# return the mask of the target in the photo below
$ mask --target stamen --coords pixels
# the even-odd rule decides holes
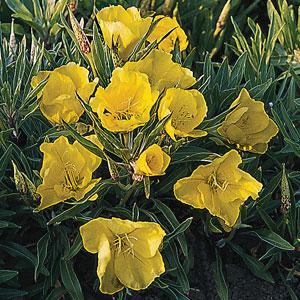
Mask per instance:
[[[77,189],[79,182],[79,175],[77,171],[76,170],[75,165],[72,164],[68,162],[65,166],[65,187],[73,191]]]
[[[125,233],[126,234],[122,235],[115,234],[115,238],[116,237],[113,242],[112,245],[113,250],[117,252],[118,255],[122,253],[123,254],[129,253],[130,255],[134,256],[134,251],[133,247],[134,247],[133,243],[129,240],[132,240],[130,239],[137,240],[137,238],[133,236],[131,236]]]
[[[219,189],[223,191],[225,191],[228,186],[228,181],[224,180],[226,181],[220,182],[218,181],[216,176],[214,173],[210,175],[208,179],[208,183],[211,187],[213,189]]]

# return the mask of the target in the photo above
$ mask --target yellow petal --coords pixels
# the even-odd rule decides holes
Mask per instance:
[[[164,230],[159,226],[161,225],[151,222],[139,222],[140,228],[135,229],[134,231],[130,233],[129,238],[133,245],[134,251],[138,253],[139,256],[146,258],[150,258],[156,255],[162,242],[163,238],[165,234]]]
[[[159,15],[155,17],[155,21],[156,20],[160,19],[147,39],[150,43],[156,41],[160,41],[158,48],[164,51],[169,53],[174,50],[174,46],[178,38],[180,51],[184,51],[188,45],[187,37],[185,33],[177,22],[176,18],[172,18]],[[169,35],[163,39],[164,36],[169,33]]]
[[[133,255],[130,253],[122,253],[115,256],[115,271],[116,275],[121,283],[125,286],[131,289],[135,290],[139,290],[147,288],[154,280],[155,278],[160,276],[165,270],[164,263],[161,254],[157,251],[156,255],[150,258],[146,258],[142,257],[137,254]]]
[[[70,78],[74,84],[77,90],[85,85],[89,83],[88,77],[89,73],[87,69],[73,62],[69,62],[69,63],[58,68],[53,71],[53,72],[57,72]]]
[[[167,53],[162,50],[158,50],[154,49],[143,59],[136,62],[128,62],[124,65],[123,69],[127,70],[136,71],[146,74],[148,76],[152,89],[161,92],[165,89],[169,88],[174,87],[185,89],[190,87],[196,83],[196,80],[193,76],[192,71],[187,68],[182,67],[181,65],[172,61],[172,55]]]
[[[203,194],[199,192],[198,186],[201,184],[201,180],[200,180],[196,178],[187,177],[179,180],[175,183],[174,188],[174,194],[176,198],[177,199],[186,204],[193,206],[193,207],[202,209],[204,208],[203,199]]]
[[[41,200],[40,204],[37,208],[38,211],[42,210],[49,207],[61,202],[65,201],[67,199],[62,199],[57,196],[55,192],[53,187],[42,184],[37,187],[36,193],[40,195],[41,196]]]
[[[91,107],[98,115],[102,123],[103,127],[113,132],[128,132],[133,130],[138,127],[142,126],[149,121],[151,109],[157,99],[158,95],[158,91],[152,91],[149,81],[146,75],[139,72],[132,71],[128,71],[119,68],[113,71],[111,82],[106,89],[98,88],[94,98],[91,101]]]
[[[105,246],[106,249],[103,249],[105,247],[100,247],[99,249],[98,256],[98,263],[97,274],[99,278],[100,282],[100,290],[102,293],[111,295],[123,290],[124,286],[119,280],[116,275],[115,272],[114,267],[115,261],[115,257],[114,253],[111,252],[111,257],[107,264],[105,265],[106,261],[104,261],[108,258],[104,257],[103,257],[108,250],[107,246]]]
[[[227,226],[232,227],[233,227],[239,216],[241,203],[245,202],[238,199],[232,202],[227,202],[223,201],[223,199],[215,197],[213,201],[207,202],[209,201],[205,201],[205,207],[207,208],[211,215],[216,216],[220,218],[224,221]]]
[[[140,174],[148,176],[156,176],[163,175],[170,162],[171,159],[169,155],[164,152],[161,148],[161,147],[156,144],[152,145],[142,152],[138,159],[135,163],[134,169],[136,174]]]
[[[100,245],[100,241],[105,240],[103,236],[104,235],[107,240],[111,243],[113,240],[113,235],[104,223],[103,225],[102,218],[98,218],[90,221],[80,227],[80,232],[82,239],[84,248],[89,252],[92,253],[97,253],[99,249]]]
[[[178,88],[169,88],[166,92],[164,97],[161,100],[158,111],[158,117],[160,121],[162,119],[171,113],[171,116],[165,127],[166,132],[170,135],[171,138],[176,140],[174,136],[185,137],[192,136],[194,137],[205,136],[206,132],[199,130],[194,129],[199,126],[205,117],[207,112],[207,108],[205,100],[203,96],[199,91],[195,90],[185,90]]]

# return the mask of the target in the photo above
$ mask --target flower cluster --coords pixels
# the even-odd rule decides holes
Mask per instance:
[[[184,51],[188,45],[187,37],[175,18],[159,16],[143,18],[135,6],[126,10],[120,6],[112,6],[99,11],[96,15],[107,47],[112,50],[111,55],[116,52],[124,62],[123,66],[114,68],[108,86],[99,86],[97,78],[91,79],[88,69],[71,62],[52,71],[43,71],[33,78],[32,87],[45,84],[38,96],[42,114],[59,129],[64,125],[72,128],[87,111],[84,121],[89,118],[92,134],[79,131],[73,136],[80,137],[80,142],[76,140],[72,143],[63,134],[52,142],[46,141],[39,147],[44,156],[40,174],[42,182],[37,189],[42,201],[36,210],[42,210],[58,203],[68,200],[95,200],[98,194],[92,192],[93,188],[101,183],[97,170],[103,160],[86,146],[84,141],[91,142],[93,146],[107,161],[110,171],[115,165],[122,168],[128,179],[137,184],[143,180],[146,187],[150,177],[165,175],[172,160],[173,149],[179,146],[189,138],[202,138],[208,135],[210,131],[201,128],[208,111],[204,95],[195,87],[196,81],[192,71],[173,61],[171,53],[178,42],[179,51]],[[114,218],[99,217],[88,222],[80,228],[84,248],[89,252],[99,255],[97,272],[100,282],[100,290],[104,293],[113,294],[127,287],[134,290],[144,289],[166,270],[160,250],[165,233],[161,226],[154,222],[136,222]],[[211,216],[215,216],[231,228],[236,225],[240,212],[240,208],[248,198],[257,199],[262,188],[262,184],[249,174],[239,168],[243,159],[237,150],[232,149],[222,156],[217,157],[205,165],[201,165],[188,177],[180,179],[174,184],[174,194],[176,199],[198,209],[207,209]],[[260,153],[266,152],[269,140],[277,134],[278,128],[265,112],[263,102],[253,100],[244,87],[238,97],[231,105],[230,111],[214,133],[241,151]],[[129,59],[141,40],[145,51],[150,44],[156,46],[138,60]],[[106,137],[123,145],[114,153],[115,144],[107,143]],[[146,130],[155,126],[151,132]]]

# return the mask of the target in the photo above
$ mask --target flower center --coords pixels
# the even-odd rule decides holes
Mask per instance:
[[[65,187],[69,189],[70,190],[75,191],[77,188],[80,180],[79,175],[79,174],[76,170],[75,165],[70,163],[66,163],[65,168]]]
[[[121,120],[130,120],[134,114],[132,112],[126,111],[121,111],[114,114],[114,119]]]
[[[216,174],[215,175],[214,173],[210,175],[208,179],[208,183],[210,187],[214,190],[220,189],[221,191],[225,191],[228,185],[228,182],[226,180],[222,181],[218,181]]]
[[[178,110],[178,111],[175,118],[174,116],[171,120],[171,125],[175,128],[179,128],[183,126],[185,126],[186,122],[190,120],[194,119],[195,116],[187,110],[187,107],[183,106]]]
[[[137,240],[137,238],[133,236],[131,236],[125,233],[126,234],[115,234],[115,238],[112,245],[114,251],[118,254],[124,254],[128,253],[133,256],[134,256],[134,251],[133,246],[134,246],[131,240]]]

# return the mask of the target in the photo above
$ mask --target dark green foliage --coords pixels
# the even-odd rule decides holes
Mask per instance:
[[[289,284],[300,271],[299,253],[300,249],[300,141],[299,52],[299,22],[296,7],[300,1],[289,1],[290,7],[282,0],[261,4],[265,1],[233,1],[221,31],[214,36],[218,19],[227,1],[185,0],[171,1],[151,1],[95,1],[98,9],[110,4],[135,5],[142,7],[146,15],[154,11],[177,15],[190,40],[189,48],[182,56],[174,54],[175,58],[192,69],[199,79],[194,87],[204,94],[209,109],[208,116],[200,127],[210,132],[207,138],[185,142],[182,148],[168,147],[173,157],[167,176],[150,182],[149,178],[133,187],[120,160],[128,161],[128,152],[121,141],[98,124],[89,106],[85,104],[86,113],[95,121],[96,133],[106,149],[105,153],[77,133],[74,127],[65,124],[64,128],[53,128],[39,112],[36,97],[46,83],[47,78],[33,90],[30,85],[31,78],[40,70],[51,70],[70,61],[79,62],[88,68],[89,62],[80,51],[68,21],[64,0],[52,14],[47,14],[47,1],[7,0],[0,2],[1,29],[0,38],[0,283],[0,299],[56,299],[97,299],[99,283],[96,274],[96,258],[83,251],[78,227],[94,217],[117,217],[158,222],[167,232],[163,249],[167,273],[155,281],[151,288],[158,288],[171,299],[188,299],[189,283],[189,271],[193,265],[189,237],[191,223],[196,221],[199,232],[215,250],[214,276],[219,299],[228,299],[228,287],[222,260],[230,250],[239,256],[252,273],[263,280],[273,283],[282,280],[293,300],[298,298]],[[257,202],[250,201],[242,208],[239,226],[229,233],[225,233],[216,219],[175,202],[172,191],[175,181],[190,174],[195,167],[232,147],[215,132],[242,87],[246,87],[252,97],[264,101],[266,111],[278,125],[280,132],[271,142],[268,152],[261,156],[243,152],[243,169],[265,184]],[[41,154],[38,148],[45,138],[55,138],[63,134],[72,137],[110,164],[101,173],[103,179],[82,201],[66,203],[39,213],[33,212],[39,201],[32,188],[42,181],[37,174],[41,166]],[[88,36],[93,39],[92,56],[96,62],[94,72],[102,86],[108,85],[113,66],[110,50],[104,45],[97,24],[89,19],[93,9],[91,1],[83,0],[78,3],[77,19],[84,17]],[[154,116],[144,128],[136,131],[135,140],[129,136],[133,152],[137,154],[155,141],[166,119],[158,123]],[[11,13],[15,19],[16,46],[10,50],[9,39]],[[120,300],[129,298],[136,292],[125,290],[116,297]],[[96,192],[100,195],[96,202],[86,201]],[[242,243],[249,238],[254,239],[255,247]],[[30,53],[31,43],[34,43],[35,53]],[[121,180],[114,180],[112,174],[118,174]],[[283,200],[288,201],[289,207],[284,207]],[[256,255],[251,255],[254,247]]]

